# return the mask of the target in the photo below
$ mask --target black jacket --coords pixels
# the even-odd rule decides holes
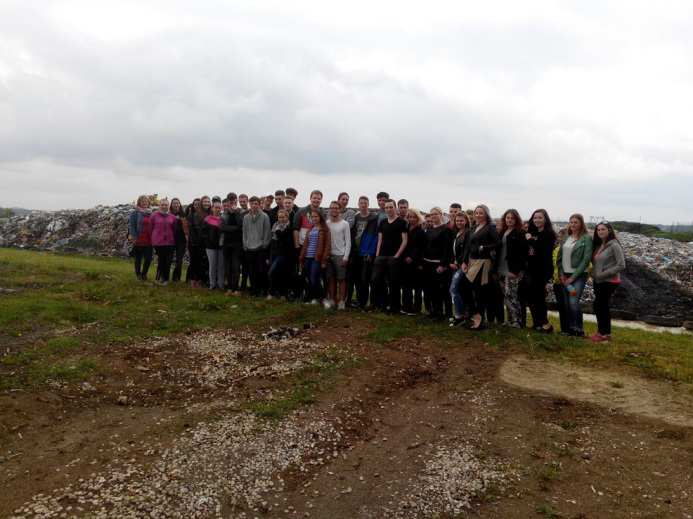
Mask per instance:
[[[513,229],[506,238],[506,255],[509,273],[510,272],[516,275],[527,270],[528,246],[524,232],[517,229]]]
[[[221,232],[219,228],[210,224],[204,221],[201,230],[202,241],[206,249],[217,249],[221,248],[220,240],[221,236]]]
[[[199,215],[193,211],[188,217],[189,237],[189,245],[192,247],[204,247],[204,239],[202,234],[202,230],[204,222],[203,218]]]
[[[243,217],[240,211],[237,210],[232,212],[226,211],[221,215],[220,231],[222,232],[223,238],[222,242],[225,247],[236,246],[242,246],[242,240],[243,234],[242,230],[243,226]]]
[[[427,229],[425,233],[425,246],[422,257],[431,260],[440,260],[441,263],[446,266],[451,262],[452,254],[452,248],[454,236],[453,232],[445,224],[431,229]]]
[[[459,266],[464,263],[466,251],[469,243],[469,238],[471,234],[471,230],[467,229],[463,236],[459,236],[456,232],[453,242],[452,259],[449,263],[453,263],[453,262]]]
[[[554,271],[553,260],[553,251],[555,240],[555,234],[546,230],[533,234],[532,239],[528,240],[528,263],[527,272],[533,277],[544,282],[548,282],[553,276]]]
[[[409,257],[413,259],[412,265],[420,265],[426,244],[426,232],[419,226],[414,227],[416,228],[408,230],[408,242],[402,255],[403,259]]]
[[[296,256],[293,238],[293,227],[289,225],[283,230],[278,230],[272,231],[272,237],[270,243],[270,249],[271,259],[279,256],[292,257]]]
[[[472,231],[470,235],[466,252],[464,256],[465,260],[464,263],[468,263],[473,259],[495,259],[493,254],[497,250],[500,244],[499,238],[494,224],[490,223],[485,225],[479,232]]]

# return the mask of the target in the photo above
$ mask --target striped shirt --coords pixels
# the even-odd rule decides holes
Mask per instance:
[[[306,254],[306,258],[315,258],[319,239],[319,228],[315,225],[308,233],[308,245]]]

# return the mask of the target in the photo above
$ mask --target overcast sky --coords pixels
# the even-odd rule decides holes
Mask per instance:
[[[496,213],[515,206],[525,215],[542,206],[558,219],[577,211],[586,215],[664,223],[693,221],[693,2],[598,1],[418,2],[314,1],[60,1],[0,0],[0,205],[50,209],[128,202],[144,192],[185,198],[234,191],[261,195],[290,185],[298,188],[302,204],[312,188],[321,188],[329,200],[345,189],[354,197],[384,190],[423,209],[458,201],[466,207],[484,202]]]

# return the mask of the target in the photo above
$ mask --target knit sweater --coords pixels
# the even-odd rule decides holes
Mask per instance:
[[[623,250],[618,240],[609,240],[601,250],[597,249],[592,258],[593,269],[592,270],[592,276],[595,282],[599,283],[603,282],[610,281],[618,274],[625,269],[626,265]]]
[[[347,258],[350,256],[351,248],[351,233],[349,224],[344,220],[337,221],[327,220],[327,225],[330,231],[331,243],[331,255],[336,256],[343,256]]]
[[[265,250],[269,247],[271,239],[271,229],[269,216],[261,211],[255,215],[250,212],[245,215],[243,219],[243,227],[242,231],[243,245],[244,250],[252,251],[261,250]]]

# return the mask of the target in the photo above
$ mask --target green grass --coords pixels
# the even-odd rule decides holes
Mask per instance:
[[[559,519],[563,516],[552,508],[550,505],[543,504],[536,507],[535,510],[538,515],[547,519]]]

